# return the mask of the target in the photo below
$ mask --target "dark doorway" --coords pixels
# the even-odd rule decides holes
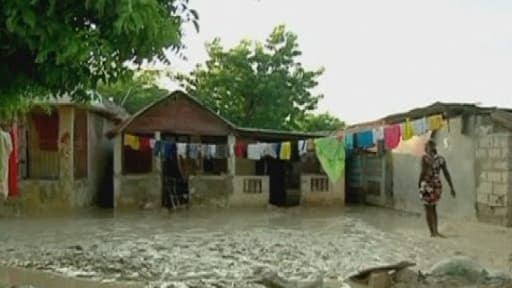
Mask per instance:
[[[270,204],[278,206],[287,206],[286,187],[286,165],[285,161],[276,159],[266,159],[267,176],[269,174],[270,194]]]
[[[113,178],[114,170],[114,164],[113,147],[109,144],[107,148],[108,150],[105,154],[105,164],[102,173],[99,173],[100,176],[98,193],[99,191],[98,201],[98,205],[102,208],[114,208],[114,176]]]
[[[170,159],[165,159],[162,163],[162,189],[163,187],[162,196],[162,206],[169,208],[176,208],[180,206],[187,205],[189,200],[188,189],[188,184],[182,175],[179,168],[178,162],[177,155],[173,155]]]

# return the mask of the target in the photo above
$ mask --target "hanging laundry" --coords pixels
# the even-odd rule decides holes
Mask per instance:
[[[184,158],[188,157],[187,156],[187,144],[185,143],[178,143],[176,144],[177,150],[177,156]]]
[[[15,124],[9,133],[11,139],[12,147],[9,159],[9,194],[8,192],[9,197],[16,197],[19,191],[18,186],[18,142],[17,138],[18,132]]]
[[[290,160],[291,156],[291,142],[283,142],[282,144],[281,142],[281,147],[279,157],[282,160]]]
[[[138,151],[140,147],[139,139],[137,136],[128,134],[124,134],[124,145],[129,147],[133,150],[134,150]]]
[[[266,157],[277,158],[277,154],[272,143],[259,143],[260,147],[261,145],[262,157]]]
[[[12,152],[12,145],[11,138],[10,134],[0,129],[0,195],[3,199],[7,198],[9,191],[9,157]]]
[[[377,128],[372,129],[374,141],[376,143],[378,143],[379,140],[384,140],[384,129],[381,125],[380,127],[375,127]]]
[[[405,123],[402,123],[403,125],[402,135],[402,139],[405,141],[410,139],[414,136],[414,132],[412,124],[410,120],[408,119],[406,119]]]
[[[401,132],[400,125],[396,124],[394,125],[388,126],[384,128],[384,138],[385,146],[386,150],[391,150],[395,148],[400,144]]]
[[[160,140],[155,140],[154,143],[153,148],[152,146],[154,156],[159,156],[163,155],[163,142]]]
[[[250,160],[259,160],[261,159],[262,151],[262,146],[258,143],[256,144],[249,144],[247,147],[247,158]]]
[[[177,153],[177,146],[175,142],[171,141],[166,141],[161,145],[161,149],[163,149],[163,151],[161,154],[163,159],[168,160],[174,159],[176,157]]]
[[[214,159],[216,155],[217,146],[214,144],[209,144],[207,147],[207,159]]]
[[[344,146],[346,150],[350,150],[349,151],[354,149],[354,134],[350,133],[346,133],[344,139]]]
[[[143,152],[146,152],[151,150],[150,139],[151,138],[145,137],[139,137],[139,150]]]
[[[272,146],[274,149],[277,157],[278,156],[280,155],[281,147],[281,143],[272,143]]]
[[[193,144],[188,144],[188,149],[187,153],[189,158],[192,159],[198,159],[201,151],[200,152],[201,147],[200,144],[192,143]]]
[[[357,144],[356,142],[357,148],[361,148],[363,149],[372,147],[375,145],[373,135],[373,131],[369,130],[367,131],[359,132],[356,134]]]
[[[441,129],[444,125],[444,120],[442,115],[436,115],[428,117],[427,122],[428,120],[428,128],[433,131],[436,130]]]
[[[227,146],[223,144],[218,144],[220,145],[216,145],[216,149],[214,154],[214,158],[219,159],[226,159],[228,155]]]
[[[246,146],[243,144],[238,143],[234,145],[234,152],[236,157],[239,158],[244,158],[246,155]]]
[[[299,156],[303,156],[308,153],[307,146],[307,141],[305,140],[299,140],[298,143]]]
[[[340,178],[343,174],[345,167],[345,147],[344,143],[338,141],[336,138],[329,137],[327,138],[319,138],[315,140],[316,154],[319,161],[329,178],[332,183],[336,183]]]
[[[427,120],[424,116],[423,118],[417,119],[413,121],[412,122],[414,133],[415,136],[420,136],[426,134],[428,131],[428,127]]]

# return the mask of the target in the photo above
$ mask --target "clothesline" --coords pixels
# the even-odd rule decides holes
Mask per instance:
[[[209,159],[212,158],[220,159],[235,156],[238,158],[246,158],[250,160],[259,160],[265,157],[269,157],[282,160],[291,160],[294,153],[302,156],[308,152],[315,152],[314,139],[309,139],[294,141],[275,142],[271,143],[263,142],[244,144],[239,143],[235,144],[213,144],[191,143],[182,143],[169,140],[158,140],[148,137],[124,134],[124,145],[136,151],[153,151],[155,155],[165,159],[170,159],[175,155],[185,157],[196,158],[200,157]],[[339,145],[343,145],[341,141]]]
[[[309,152],[314,152],[317,158],[328,177],[333,183],[337,182],[342,175],[345,168],[345,145],[342,138],[338,135],[313,139],[307,139],[295,141],[288,141],[273,143],[265,143],[261,142],[246,144],[212,144],[190,143],[178,143],[168,140],[158,140],[148,137],[139,137],[134,135],[124,134],[124,145],[129,147],[134,150],[144,151],[148,152],[153,151],[154,155],[166,160],[176,157],[188,158],[197,160],[202,159],[223,159],[230,157],[243,158],[256,161],[269,157],[274,159],[287,160],[297,160]]]
[[[420,136],[424,135],[430,131],[438,130],[445,126],[445,121],[441,114],[412,120],[406,119],[404,123],[383,125],[372,128],[364,128],[357,132],[344,133],[344,144],[346,150],[350,151],[356,148],[365,149],[374,147],[382,143],[385,150],[391,150],[396,148],[403,141],[409,140],[415,136]]]

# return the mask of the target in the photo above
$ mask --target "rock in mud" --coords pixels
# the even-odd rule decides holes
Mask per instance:
[[[441,277],[445,276],[460,277],[468,280],[468,281],[476,283],[480,279],[487,274],[486,270],[476,261],[468,257],[459,256],[451,258],[441,261],[433,266],[431,271],[431,275],[435,277]]]

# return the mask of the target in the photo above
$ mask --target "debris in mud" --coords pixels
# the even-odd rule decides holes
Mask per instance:
[[[477,262],[470,258],[460,256],[444,260],[434,265],[431,269],[430,273],[425,274],[420,271],[416,272],[410,269],[412,263],[404,262],[397,264],[366,269],[350,277],[347,281],[350,286],[354,288],[362,287],[375,288],[411,288],[415,287],[426,288],[449,288],[453,287],[494,288],[512,288],[512,277],[503,273],[490,273]]]
[[[322,288],[324,284],[324,273],[320,274],[314,280],[310,281],[302,281],[285,279],[276,272],[272,270],[263,268],[256,271],[256,278],[254,281],[254,283],[260,284],[267,288]]]

